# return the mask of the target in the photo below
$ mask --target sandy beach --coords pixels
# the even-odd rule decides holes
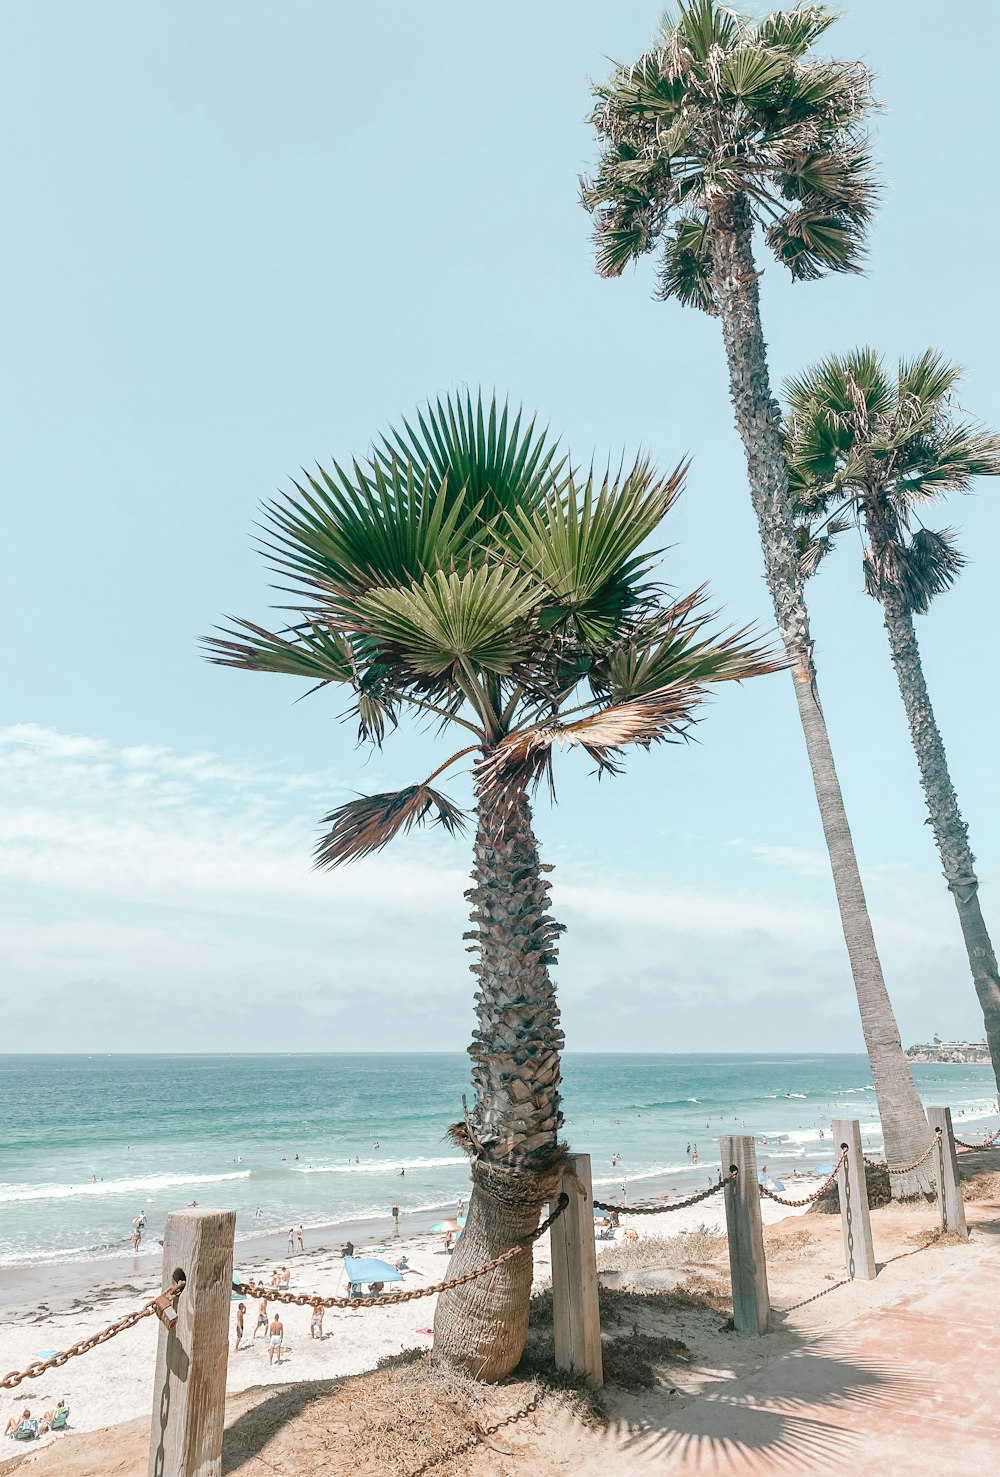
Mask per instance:
[[[23,1367],[28,1361],[98,1331],[160,1291],[159,1255],[154,1253],[116,1265],[79,1263],[32,1267],[17,1295],[17,1278],[9,1269],[3,1278],[0,1308],[0,1372]],[[330,1310],[325,1314],[323,1340],[310,1339],[310,1310],[292,1305],[281,1311],[286,1331],[281,1365],[269,1365],[263,1332],[253,1340],[257,1305],[248,1303],[244,1340],[238,1353],[231,1346],[226,1388],[233,1393],[261,1385],[283,1385],[305,1380],[328,1379],[372,1369],[381,1357],[430,1344],[436,1298],[432,1295],[406,1304],[367,1310]],[[148,1413],[158,1325],[151,1317],[106,1344],[10,1392],[3,1412],[4,1420],[27,1405],[34,1413],[44,1412],[63,1398],[69,1400],[73,1430],[94,1430]],[[273,1236],[237,1245],[237,1275],[267,1281],[275,1269],[290,1267],[292,1291],[332,1295],[345,1292],[339,1228],[302,1253],[288,1256],[286,1239]],[[449,1259],[441,1236],[424,1231],[380,1240],[373,1234],[356,1242],[357,1254],[376,1254],[381,1246],[393,1262],[405,1253],[411,1265],[403,1283],[408,1289],[444,1279]],[[720,1232],[725,1224],[722,1196],[714,1196],[696,1206],[649,1216],[621,1215],[622,1231],[634,1228],[641,1239],[675,1236],[703,1225]],[[545,1286],[551,1273],[548,1236],[539,1239],[534,1252],[535,1287]],[[761,1208],[767,1225],[794,1213],[765,1200]]]

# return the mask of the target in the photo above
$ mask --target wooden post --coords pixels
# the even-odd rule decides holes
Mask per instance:
[[[235,1223],[235,1212],[198,1209],[169,1213],[164,1238],[163,1289],[183,1275],[186,1284],[177,1302],[177,1318],[171,1330],[160,1327],[154,1382],[148,1477],[221,1477],[222,1450]]]
[[[585,1376],[589,1386],[603,1386],[603,1374],[590,1156],[585,1154],[570,1154],[559,1189],[569,1196],[569,1203],[550,1229],[555,1349],[555,1366]]]
[[[847,1158],[838,1171],[837,1180],[844,1245],[845,1264],[850,1280],[872,1280],[877,1276],[864,1159],[859,1120],[834,1120],[832,1124],[833,1140],[839,1155],[846,1148]]]
[[[938,1204],[942,1230],[956,1232],[967,1239],[968,1233],[961,1190],[950,1107],[928,1107],[927,1114],[929,1126],[932,1131],[941,1130],[939,1146],[931,1162],[936,1164],[938,1185]]]
[[[720,1139],[722,1170],[725,1176],[733,1166],[738,1172],[735,1180],[728,1180],[724,1190],[732,1284],[734,1325],[737,1331],[759,1336],[766,1333],[770,1308],[763,1240],[758,1177],[754,1140],[749,1136],[724,1136]]]

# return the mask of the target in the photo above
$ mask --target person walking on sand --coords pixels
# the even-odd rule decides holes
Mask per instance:
[[[235,1333],[234,1353],[238,1352],[244,1335],[244,1324],[246,1309],[246,1305],[241,1302],[237,1306]]]
[[[290,1227],[288,1234],[288,1251],[290,1254],[295,1252],[295,1232],[294,1227]]]
[[[459,1196],[457,1200],[457,1210],[456,1214],[457,1218],[461,1218],[464,1214],[465,1207],[464,1206],[464,1200],[462,1196]]]
[[[399,1213],[400,1213],[398,1204],[394,1203],[391,1208],[391,1212],[394,1228],[394,1234],[397,1238],[400,1234],[399,1229]]]
[[[277,1312],[269,1325],[269,1366],[275,1361],[280,1365],[284,1330],[280,1317]]]
[[[266,1335],[269,1321],[268,1314],[268,1301],[263,1297],[258,1304],[258,1317],[253,1336],[253,1341],[255,1341],[258,1333],[263,1326]]]
[[[314,1305],[310,1323],[310,1338],[323,1340],[323,1328],[324,1308],[321,1303]]]
[[[296,1235],[298,1250],[300,1253],[304,1253],[304,1227],[300,1223]]]

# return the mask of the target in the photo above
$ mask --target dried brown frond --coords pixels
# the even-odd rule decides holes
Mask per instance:
[[[381,849],[397,835],[423,823],[432,811],[437,811],[433,824],[441,824],[449,834],[457,834],[465,830],[465,812],[447,797],[425,783],[407,787],[399,791],[359,797],[338,807],[323,818],[323,824],[331,827],[315,847],[316,868],[329,868],[373,853]]]

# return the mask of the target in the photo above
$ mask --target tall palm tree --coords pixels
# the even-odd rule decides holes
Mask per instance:
[[[503,409],[467,398],[440,402],[377,442],[366,461],[319,471],[265,509],[266,553],[292,595],[287,625],[273,631],[239,620],[208,642],[211,658],[222,665],[287,674],[347,689],[362,743],[379,745],[405,714],[457,733],[460,743],[428,777],[397,791],[353,799],[325,816],[316,865],[329,868],[375,852],[412,826],[431,822],[454,834],[465,825],[463,808],[433,785],[440,773],[472,755],[475,830],[471,920],[476,1025],[471,1046],[474,1103],[450,1132],[471,1157],[473,1189],[465,1231],[449,1268],[455,1276],[493,1259],[532,1231],[561,1174],[560,1052],[564,1041],[550,972],[561,927],[549,913],[549,889],[533,830],[529,793],[543,780],[552,785],[554,749],[583,748],[604,775],[618,772],[627,745],[645,746],[686,734],[710,685],[775,670],[776,664],[746,631],[713,633],[702,590],[673,601],[650,576],[656,556],[643,548],[679,496],[684,468],[662,478],[642,459],[615,477],[578,476],[547,436]],[[486,1379],[501,1378],[518,1362],[526,1335],[531,1258],[520,1254],[486,1277],[441,1295],[435,1319],[435,1352]]]
[[[593,118],[602,150],[598,167],[583,187],[583,202],[595,217],[598,273],[613,278],[645,252],[660,249],[659,294],[720,318],[736,421],[742,439],[776,621],[788,657],[831,864],[890,1165],[902,1166],[916,1159],[927,1140],[926,1119],[904,1054],[880,964],[818,690],[803,582],[798,562],[779,407],[772,395],[760,311],[752,232],[759,225],[767,247],[798,281],[856,268],[876,191],[862,129],[871,104],[869,77],[860,63],[819,61],[811,49],[836,16],[820,4],[775,13],[756,24],[713,0],[691,0],[663,19],[657,40],[633,65],[616,67],[608,83],[596,86]],[[894,1176],[896,1194],[914,1193],[927,1176]]]
[[[856,524],[864,534],[863,570],[865,591],[881,603],[891,654],[907,716],[930,821],[949,890],[954,899],[983,1016],[997,1085],[1000,1092],[1000,980],[996,957],[982,913],[973,856],[923,672],[913,617],[927,613],[933,599],[951,587],[964,564],[950,531],[925,528],[922,518],[930,506],[948,492],[966,492],[975,477],[1000,475],[1000,436],[985,433],[961,414],[953,399],[962,371],[931,349],[912,361],[901,361],[894,375],[871,348],[861,348],[843,356],[832,356],[787,384],[787,445],[794,497],[806,520],[799,533],[806,574],[813,572],[842,530]]]

